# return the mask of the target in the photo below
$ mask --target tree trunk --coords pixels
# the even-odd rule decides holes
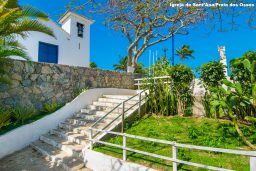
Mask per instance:
[[[244,135],[240,129],[238,124],[237,121],[233,121],[234,124],[237,132],[244,143],[250,147],[251,149],[256,150],[256,146],[255,146],[248,140],[247,139]]]
[[[134,69],[132,65],[132,61],[133,57],[132,54],[132,50],[130,47],[128,50],[128,55],[127,59],[128,57],[127,62],[127,72],[132,73],[134,72]]]

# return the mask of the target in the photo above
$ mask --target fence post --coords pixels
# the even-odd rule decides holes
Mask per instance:
[[[175,143],[172,147],[172,157],[173,159],[177,159],[177,146],[176,148]],[[177,163],[175,162],[173,162],[173,171],[177,171]]]
[[[138,90],[140,90],[140,80],[138,80]]]
[[[121,132],[124,133],[124,128],[125,124],[124,126],[125,122],[125,116],[124,118],[125,107],[125,102],[123,102],[122,105],[122,127],[121,125],[122,129],[121,127]]]
[[[89,136],[90,144],[90,150],[94,149],[93,148],[93,129],[92,128],[88,129],[90,130]]]
[[[138,112],[140,118],[141,116],[141,93],[139,93],[139,107]]]
[[[250,157],[250,171],[255,171],[256,169],[256,157]]]
[[[125,162],[127,158],[126,149],[126,135],[123,135],[123,159]]]

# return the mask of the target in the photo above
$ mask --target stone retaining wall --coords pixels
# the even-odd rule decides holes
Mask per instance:
[[[0,85],[0,106],[11,107],[19,105],[33,105],[37,109],[41,109],[44,104],[54,102],[63,104],[71,101],[74,97],[74,92],[78,90],[86,87],[93,88],[115,88],[134,89],[134,75],[127,73],[121,73],[110,71],[80,67],[67,66],[63,65],[41,63],[33,62],[30,64],[25,61],[14,60],[13,63],[14,64],[12,68],[10,68],[10,72],[12,79],[12,85]]]

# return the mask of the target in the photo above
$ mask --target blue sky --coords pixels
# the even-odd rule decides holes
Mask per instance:
[[[221,45],[226,46],[226,53],[228,60],[241,56],[245,52],[249,50],[256,50],[256,30],[250,29],[245,24],[236,31],[222,32],[213,31],[209,34],[203,25],[193,29],[190,31],[189,35],[179,35],[175,37],[175,49],[185,44],[190,45],[195,51],[194,56],[196,58],[183,62],[194,69],[198,66],[211,60],[219,60],[219,54],[216,48]],[[110,30],[103,25],[103,16],[91,16],[92,19],[96,21],[91,28],[91,61],[96,62],[99,68],[106,69],[113,69],[112,65],[118,62],[120,56],[126,55],[126,51],[128,44],[127,40],[123,37],[121,33]],[[49,14],[52,19],[57,22],[61,14],[65,13],[65,7],[70,0],[21,0],[20,2],[25,5],[31,5]],[[167,41],[154,46],[149,49],[153,52],[158,51],[158,56],[163,54],[162,48],[168,48],[167,57],[171,57],[171,51],[172,43],[171,45],[171,39]],[[145,66],[149,66],[148,51],[146,51],[141,57],[139,61],[143,62]],[[176,56],[176,63],[180,62]]]

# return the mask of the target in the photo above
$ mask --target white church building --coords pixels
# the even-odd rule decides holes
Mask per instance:
[[[51,20],[47,21],[42,21],[45,25],[52,29],[54,33],[56,38],[50,36],[43,33],[35,32],[29,32],[29,37],[25,39],[20,38],[18,41],[25,47],[28,54],[32,61],[39,62],[53,63],[66,65],[77,66],[88,67],[90,62],[90,25],[94,22],[82,16],[68,11],[60,18],[59,23],[61,27],[58,24]]]

